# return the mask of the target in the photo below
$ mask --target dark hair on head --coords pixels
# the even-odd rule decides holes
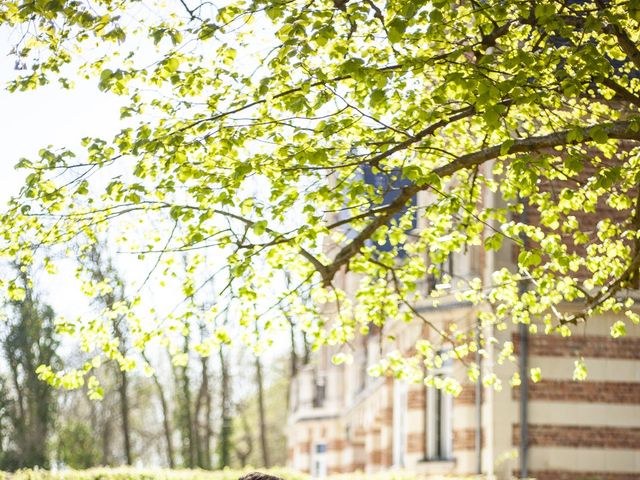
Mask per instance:
[[[259,472],[251,472],[241,477],[239,480],[283,480],[282,478],[267,474]]]

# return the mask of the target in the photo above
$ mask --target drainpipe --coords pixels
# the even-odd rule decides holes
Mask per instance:
[[[476,472],[479,476],[482,472],[482,356],[480,353],[480,347],[476,351],[476,362],[478,365],[478,369],[480,373],[476,382]],[[479,345],[480,341],[480,321],[479,319],[476,328],[476,336]]]
[[[519,454],[520,462],[520,477],[524,479],[528,477],[528,409],[528,337],[528,324],[520,324],[520,350],[519,360],[521,384],[520,387],[520,450]]]
[[[427,403],[428,399],[428,388],[426,384],[423,384],[424,405],[423,410],[423,460],[426,461],[429,459],[429,454],[428,443],[431,439],[428,439],[429,432],[428,431],[429,424],[428,423],[428,407]],[[423,366],[423,377],[427,376],[426,375],[426,367]]]
[[[493,480],[495,472],[495,424],[494,419],[495,415],[494,388],[488,388],[484,394],[485,411],[484,416],[485,458],[488,460],[485,463],[485,473],[487,480]],[[496,269],[498,261],[495,251],[491,250],[485,253],[485,264],[481,265],[483,282],[486,285],[491,284],[491,275]],[[495,355],[493,342],[486,342],[484,348],[486,351],[486,358],[484,364],[485,375],[492,375],[494,368],[494,357]],[[500,206],[498,199],[498,194],[494,193],[487,189],[484,194],[484,201],[487,208],[495,208]],[[485,167],[484,174],[489,180],[494,180],[493,168],[495,164],[494,160],[487,162]],[[494,335],[494,326],[490,321],[488,325],[483,326],[484,339],[491,339]],[[498,228],[497,222],[493,219],[491,222],[494,228]]]
[[[529,325],[522,323],[519,326],[520,343],[519,347],[519,370],[521,382],[520,389],[520,447],[519,451],[520,467],[520,478],[528,478],[528,453],[529,455],[528,414],[529,393],[528,388],[529,375],[528,358],[528,347]],[[520,221],[524,224],[528,224],[528,204],[526,199],[521,199],[523,210]],[[519,284],[519,294],[521,295],[525,293],[527,289],[527,281],[523,278]],[[525,234],[520,235],[525,251],[528,247],[528,240]]]
[[[476,361],[480,374],[476,382],[475,389],[476,426],[475,438],[476,462],[476,474],[482,474],[482,398],[483,394],[482,373],[482,356],[480,352],[480,339],[481,329],[480,320],[478,319],[476,327],[476,338],[478,343],[478,347],[476,351]]]

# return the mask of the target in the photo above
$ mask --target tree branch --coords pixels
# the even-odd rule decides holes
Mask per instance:
[[[617,97],[638,107],[640,107],[640,97],[634,94],[630,91],[621,85],[609,78],[604,78],[600,83],[609,88],[615,92]]]
[[[581,128],[582,140],[568,140],[569,130],[565,131],[522,139],[514,140],[507,152],[503,152],[504,145],[497,145],[466,154],[447,164],[434,169],[423,178],[428,179],[434,175],[440,178],[448,177],[461,170],[473,168],[493,159],[518,153],[527,153],[564,145],[585,143],[593,140],[590,132],[596,127],[602,128],[610,138],[640,141],[640,132],[631,129],[631,122],[625,121],[620,121],[604,125],[595,125]],[[329,285],[337,271],[354,257],[378,228],[390,221],[392,217],[402,211],[406,204],[419,192],[430,188],[430,183],[420,184],[413,183],[401,190],[400,194],[349,243],[338,252],[332,263],[320,271],[325,285]]]

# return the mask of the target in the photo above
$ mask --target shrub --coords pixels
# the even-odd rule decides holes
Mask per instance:
[[[54,472],[47,470],[21,470],[15,473],[8,473],[0,472],[0,480],[237,480],[243,475],[256,469],[250,468],[243,470],[235,470],[227,469],[215,471],[176,469],[140,469],[125,467],[119,468],[95,468],[84,470],[62,470]],[[441,476],[429,476],[419,475],[406,472],[387,472],[378,474],[370,474],[358,473],[334,475],[328,477],[327,480],[418,480],[423,479],[436,480],[440,479],[455,480],[479,480],[484,477],[474,476],[463,477]],[[285,468],[257,469],[286,480],[312,480],[309,475]]]

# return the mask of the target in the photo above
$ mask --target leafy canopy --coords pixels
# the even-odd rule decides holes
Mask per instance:
[[[211,340],[194,347],[203,354],[232,336],[214,320],[231,312],[249,341],[257,321],[269,332],[283,321],[283,313],[298,315],[318,344],[344,344],[373,325],[416,319],[416,306],[443,295],[482,305],[481,321],[498,328],[542,318],[545,333],[569,335],[569,325],[599,313],[622,312],[611,331],[613,338],[626,334],[626,322],[638,323],[629,289],[636,286],[640,261],[639,143],[640,139],[640,2],[636,0],[451,1],[389,0],[277,1],[269,0],[143,2],[7,0],[0,7],[0,23],[23,33],[13,52],[28,66],[8,87],[26,91],[54,81],[69,89],[78,78],[90,79],[101,90],[126,98],[122,130],[113,138],[84,138],[84,150],[43,149],[39,158],[19,162],[27,181],[3,218],[4,253],[29,263],[39,248],[84,244],[80,255],[109,228],[109,235],[151,268],[150,283],[179,275],[187,301],[175,312],[155,312],[155,323],[139,312],[136,295],[113,311],[134,325],[132,345],[140,349],[155,337],[171,345],[171,333],[186,327],[202,284],[213,277],[222,308],[210,310]],[[44,368],[41,375],[58,385],[78,386],[101,356],[118,360],[123,368],[133,368],[101,322],[84,319],[60,325],[97,358],[78,371],[57,373]],[[477,249],[505,253],[518,264],[475,279],[443,279],[441,287],[426,295],[423,284],[452,253]],[[433,327],[461,358],[480,347],[471,330]],[[415,361],[392,356],[381,365],[408,376]],[[357,274],[357,294],[346,294],[341,276],[345,269]],[[418,358],[437,363],[436,348],[425,340],[419,344]],[[89,295],[103,295],[110,283],[95,284],[80,272]],[[366,174],[377,175],[393,192],[371,185]],[[9,294],[20,297],[20,288],[8,281]],[[219,271],[206,266],[206,258],[215,258]],[[508,358],[513,347],[507,341],[501,355]],[[584,376],[584,363],[577,362],[576,376]],[[291,287],[283,290],[285,272]],[[314,302],[301,300],[309,291]]]

